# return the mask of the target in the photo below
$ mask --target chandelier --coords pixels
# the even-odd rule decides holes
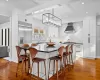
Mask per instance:
[[[63,26],[62,25],[62,20],[53,14],[51,13],[44,13],[42,16],[42,23],[44,24],[51,25],[59,27]]]

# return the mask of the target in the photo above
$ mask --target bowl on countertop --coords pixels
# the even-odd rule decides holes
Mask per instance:
[[[47,45],[50,46],[54,46],[56,44],[53,42],[48,42]]]

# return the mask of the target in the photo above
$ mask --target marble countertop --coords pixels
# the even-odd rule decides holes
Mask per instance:
[[[70,44],[75,44],[82,45],[82,43],[69,42],[67,42],[56,44],[53,46],[49,46],[48,47],[47,42],[43,42],[39,43],[35,43],[39,45],[35,46],[32,47],[35,48],[39,51],[38,52],[50,53],[56,51],[60,48],[60,46],[64,44],[64,45],[67,44],[65,45]],[[29,48],[25,48],[25,49],[30,49]],[[22,47],[23,50],[24,48]]]

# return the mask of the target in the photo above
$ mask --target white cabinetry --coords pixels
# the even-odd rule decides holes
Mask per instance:
[[[96,16],[90,16],[92,17],[88,17],[83,20],[83,40],[84,52],[83,57],[88,58],[96,58]]]

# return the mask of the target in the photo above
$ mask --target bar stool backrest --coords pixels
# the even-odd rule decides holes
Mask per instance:
[[[34,59],[38,51],[37,49],[33,48],[29,48],[30,54],[31,54],[31,58]]]
[[[31,46],[37,46],[37,44],[33,43],[32,42]]]
[[[70,53],[69,52],[69,46],[68,44],[65,48],[66,50],[66,54]]]
[[[19,62],[19,60],[21,49],[19,46],[16,46],[16,48],[18,60]]]
[[[73,45],[74,44],[70,45],[70,53],[73,53]]]
[[[61,57],[63,57],[64,46],[62,46],[58,49],[59,55]]]
[[[23,44],[23,47],[29,47],[29,44]]]

